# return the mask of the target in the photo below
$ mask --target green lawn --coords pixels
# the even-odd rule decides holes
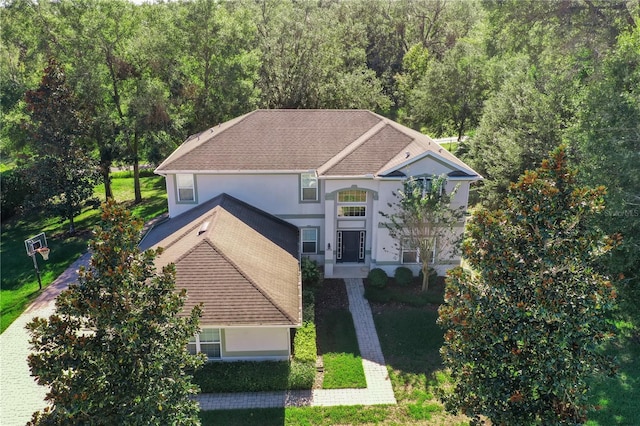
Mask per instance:
[[[332,426],[337,425],[368,425],[384,423],[389,417],[389,410],[384,406],[363,407],[359,406],[339,406],[335,407],[293,407],[285,409],[281,408],[237,410],[202,411],[200,415],[203,426],[216,425],[235,426],[320,425]]]
[[[633,338],[630,332],[633,326],[629,323],[617,323],[621,333],[621,338],[609,346],[608,353],[615,356],[619,365],[618,375],[614,377],[602,377],[594,380],[592,386],[592,403],[599,408],[589,413],[589,420],[586,424],[590,426],[631,425],[640,425],[640,343],[637,336]]]
[[[323,355],[324,368],[323,389],[356,388],[366,388],[366,381],[351,312],[345,309],[336,309],[329,312],[323,323],[319,325],[317,330],[318,352]]]
[[[15,217],[3,222],[1,226],[0,259],[2,270],[0,297],[0,332],[4,331],[40,293],[32,261],[25,251],[24,240],[41,232],[45,232],[51,250],[49,260],[45,262],[38,254],[38,263],[42,276],[43,289],[49,284],[86,250],[90,229],[99,221],[99,210],[88,208],[75,218],[77,233],[72,236],[67,235],[68,223],[59,223],[58,219],[36,212],[20,217]],[[128,205],[133,214],[147,220],[165,212],[167,208],[164,182],[164,178],[159,176],[141,177],[141,186],[143,202],[133,206],[133,179],[129,177],[121,177],[113,179],[114,188],[118,188],[115,199]],[[104,199],[104,190],[100,185],[96,190],[96,196]]]

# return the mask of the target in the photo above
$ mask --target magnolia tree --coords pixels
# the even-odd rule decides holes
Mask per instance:
[[[589,377],[600,372],[613,372],[613,365],[599,350],[601,345],[613,336],[612,326],[607,321],[614,307],[616,291],[610,280],[592,267],[596,260],[614,246],[619,238],[605,236],[597,229],[588,226],[589,219],[603,210],[604,187],[590,188],[577,186],[574,171],[568,168],[564,151],[561,147],[535,171],[526,172],[511,188],[503,210],[475,212],[469,224],[462,250],[470,269],[455,268],[448,275],[444,304],[439,309],[439,323],[447,330],[441,352],[445,365],[451,369],[456,385],[454,392],[444,400],[449,411],[461,411],[479,424],[482,415],[499,425],[552,424],[576,424],[585,422]]]
[[[423,179],[411,178],[404,182],[403,188],[395,194],[399,201],[388,206],[394,209],[393,213],[379,212],[389,222],[383,222],[390,235],[396,242],[397,248],[408,247],[417,250],[423,276],[422,291],[428,290],[429,282],[429,263],[435,261],[431,256],[438,243],[442,247],[452,247],[455,237],[453,231],[454,227],[464,215],[463,207],[456,208],[452,207],[451,203],[458,187],[449,193],[445,191],[446,179],[443,175],[429,180]]]
[[[175,271],[172,265],[156,273],[153,263],[158,251],[140,252],[137,246],[142,223],[132,219],[130,213],[110,201],[103,206],[102,223],[95,231],[95,239],[89,244],[92,256],[89,268],[80,270],[78,281],[56,299],[56,313],[48,319],[37,318],[28,324],[33,352],[28,359],[29,366],[38,383],[50,387],[46,399],[53,405],[33,415],[32,424],[67,424],[190,425],[199,423],[197,403],[188,398],[197,391],[186,371],[191,371],[203,362],[202,357],[190,355],[185,348],[189,338],[197,333],[201,311],[197,306],[187,315],[181,317],[186,294],[175,290]]]

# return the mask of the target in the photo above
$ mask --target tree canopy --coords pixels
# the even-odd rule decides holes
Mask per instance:
[[[123,208],[111,201],[103,205],[102,222],[96,229],[90,247],[92,255],[89,268],[80,268],[78,282],[56,298],[56,313],[47,319],[37,318],[28,324],[33,352],[28,359],[29,366],[38,383],[50,387],[46,400],[52,405],[33,415],[32,424],[93,424],[102,425],[125,424],[137,425],[198,424],[198,405],[188,397],[196,392],[186,371],[192,371],[203,362],[203,358],[188,354],[186,347],[188,340],[197,333],[201,310],[197,307],[182,316],[186,293],[175,289],[175,268],[171,265],[156,273],[153,261],[159,251],[149,250],[141,253],[137,246],[143,224]]]
[[[448,277],[445,294],[445,304],[439,308],[439,322],[445,329],[445,342],[441,352],[445,365],[451,369],[456,388],[446,401],[448,410],[464,412],[478,424],[481,416],[487,416],[494,424],[509,425],[542,424],[577,424],[585,422],[588,380],[593,374],[613,372],[613,364],[602,354],[600,345],[613,337],[613,326],[608,322],[616,304],[617,292],[610,278],[598,272],[597,261],[619,243],[619,236],[606,236],[598,228],[589,226],[590,217],[603,213],[605,188],[579,186],[575,171],[568,166],[565,149],[560,148],[536,170],[526,172],[510,189],[503,210],[478,210],[473,214],[462,249],[469,269],[456,268]]]

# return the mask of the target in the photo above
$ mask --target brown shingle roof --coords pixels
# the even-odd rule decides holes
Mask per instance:
[[[176,266],[176,286],[187,290],[186,311],[203,302],[202,324],[223,326],[238,325],[301,325],[301,288],[298,261],[299,260],[219,205],[152,246],[164,247],[163,253],[155,259],[158,268],[174,262]]]
[[[442,149],[427,136],[371,112],[363,110],[257,110],[193,136],[188,139],[155,170],[160,173],[183,171],[187,172],[262,171],[296,171],[317,170],[319,175],[336,176],[358,176],[381,173],[406,161],[405,153],[409,152],[412,158],[428,152],[442,158],[471,175],[477,175],[473,170],[447,151]]]

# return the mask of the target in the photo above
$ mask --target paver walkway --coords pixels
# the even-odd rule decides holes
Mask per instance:
[[[367,384],[367,389],[351,389],[223,394],[200,394],[196,398],[203,410],[243,408],[259,408],[293,406],[371,405],[396,403],[375,328],[369,304],[363,297],[364,290],[361,278],[347,278],[345,282],[363,363]],[[56,297],[73,282],[77,280],[77,271],[81,265],[87,266],[91,255],[85,254],[75,262],[51,284],[42,293],[27,310],[0,335],[0,426],[21,426],[31,419],[32,413],[42,409],[47,405],[44,399],[47,389],[38,385],[30,375],[27,360],[29,352],[29,336],[24,326],[35,317],[49,317],[54,311]]]
[[[30,350],[28,333],[24,327],[35,317],[49,317],[55,311],[55,298],[71,283],[77,280],[77,271],[81,265],[87,266],[91,255],[85,254],[75,262],[40,294],[33,304],[0,335],[0,426],[24,426],[26,422],[30,420],[33,412],[43,409],[47,405],[44,399],[47,392],[46,388],[38,385],[30,375],[27,360]]]
[[[397,404],[395,398],[383,356],[369,304],[364,298],[364,288],[361,278],[346,278],[345,283],[349,300],[349,308],[352,314],[367,383],[367,389],[344,389],[274,392],[216,394],[200,394],[196,398],[203,410],[247,408],[262,408],[292,406],[319,406]]]

